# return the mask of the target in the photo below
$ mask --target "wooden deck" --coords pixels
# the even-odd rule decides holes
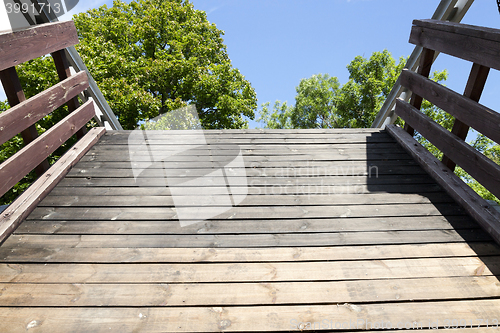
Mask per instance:
[[[301,330],[350,331],[414,325],[424,329],[464,327],[463,332],[493,332],[500,319],[500,248],[420,167],[386,132],[375,130],[257,130],[235,131],[206,131],[207,143],[221,145],[236,144],[240,146],[245,162],[247,179],[232,179],[243,186],[248,183],[248,195],[238,206],[209,220],[181,227],[169,188],[163,185],[165,170],[158,164],[147,169],[141,188],[136,183],[128,150],[129,132],[108,132],[100,140],[0,248],[0,332],[137,332],[288,331]],[[217,158],[201,149],[198,155],[179,154],[171,158],[168,168],[179,169],[179,175],[206,175]],[[162,132],[149,137],[149,151],[168,151],[180,135]],[[134,166],[147,165],[146,150],[133,155]],[[227,189],[213,185],[207,193],[214,196],[223,195]],[[186,149],[195,148],[187,139]]]

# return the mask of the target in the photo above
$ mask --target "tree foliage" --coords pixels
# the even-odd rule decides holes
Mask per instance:
[[[140,122],[157,117],[169,111],[192,104],[196,105],[202,124],[205,128],[240,128],[248,126],[245,117],[253,119],[256,108],[256,95],[254,90],[239,70],[233,67],[227,53],[222,37],[224,32],[208,22],[205,12],[194,9],[190,1],[176,0],[137,0],[129,3],[114,1],[113,7],[103,6],[75,16],[74,21],[79,33],[80,43],[76,47],[123,127],[129,129],[135,128]]]
[[[296,89],[295,105],[290,105],[285,102],[276,101],[271,110],[269,101],[261,106],[259,121],[263,123],[265,128],[275,129],[286,128],[363,128],[370,127],[404,66],[405,60],[401,57],[397,63],[388,51],[374,52],[368,60],[358,55],[347,67],[349,74],[349,80],[344,85],[340,85],[338,79],[327,74],[318,74],[301,80]],[[423,100],[421,111],[445,128],[451,131],[455,118],[433,105],[429,101]],[[480,134],[470,144],[476,149],[500,165],[500,146],[484,136]],[[457,167],[456,172],[466,183],[485,199],[500,201],[486,189],[461,168]],[[440,160],[443,154],[433,145],[416,132],[416,139]],[[441,83],[447,80],[448,72],[444,71],[434,72],[430,78]]]
[[[271,111],[268,102],[262,105],[259,121],[263,123],[266,128],[307,128],[345,128],[370,127],[378,112],[392,88],[405,64],[405,58],[400,58],[397,62],[392,56],[389,51],[385,50],[381,52],[374,52],[369,59],[358,55],[347,67],[349,74],[349,80],[344,85],[340,85],[338,78],[332,77],[327,74],[318,74],[301,80],[296,89],[295,105],[284,106],[278,100]]]
[[[255,91],[239,70],[233,67],[222,39],[224,32],[208,22],[205,12],[194,9],[188,0],[137,0],[129,3],[114,1],[113,7],[103,6],[75,16],[74,21],[81,41],[76,47],[124,129],[133,129],[143,122],[166,114],[170,111],[189,105],[195,105],[203,128],[247,128],[247,118],[253,119],[257,104]],[[25,95],[29,98],[56,84],[59,80],[52,57],[42,57],[16,66]],[[61,107],[39,121],[36,126],[40,134],[65,117],[69,113],[66,107]],[[0,199],[0,204],[9,203],[37,178],[33,171]],[[19,151],[23,146],[22,138],[18,135],[1,146],[0,163]],[[49,158],[49,162],[56,161],[76,140],[72,137]],[[0,112],[7,110],[8,103],[0,101]],[[92,121],[88,127],[96,125]]]

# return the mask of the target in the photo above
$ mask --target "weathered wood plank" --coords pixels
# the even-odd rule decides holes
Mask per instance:
[[[461,35],[466,35],[476,37],[482,39],[489,40],[493,42],[500,42],[500,29],[465,24],[452,22],[428,19],[423,19],[421,20],[414,20],[413,24],[417,26],[425,27],[434,29],[453,33]]]
[[[403,152],[365,152],[358,152],[353,151],[337,152],[334,151],[327,153],[284,155],[247,155],[243,154],[243,159],[248,162],[277,161],[352,161],[398,160],[410,159],[407,153]],[[138,162],[151,161],[152,159],[150,154],[146,152],[135,152],[130,156],[127,150],[113,152],[92,152],[87,155],[86,161],[129,161]],[[228,156],[220,155],[213,156],[198,154],[195,152],[187,152],[184,154],[166,155],[165,159],[169,164],[175,162],[215,162],[229,162]],[[235,157],[238,155],[231,155]]]
[[[70,168],[77,163],[77,162],[88,150],[105,132],[104,128],[92,129],[85,138],[81,140],[64,155],[41,177],[31,185],[31,187],[22,194],[4,211],[0,214],[0,243],[13,232],[21,222],[25,218],[31,213],[36,206],[55,186],[67,173]]]
[[[244,234],[234,235],[228,234],[206,235],[95,235],[17,235],[6,240],[5,247],[10,248],[20,247],[25,248],[55,248],[66,247],[85,248],[114,247],[121,248],[125,247],[138,248],[205,247],[225,247],[229,248],[236,247],[257,247],[323,246],[356,245],[405,244],[438,243],[476,241],[482,242],[492,240],[482,229],[468,229],[466,230],[433,230],[401,231],[351,232],[288,234]]]
[[[35,96],[19,104],[0,114],[0,145],[9,140],[14,136],[32,125],[57,108],[64,104],[73,96],[77,95],[88,87],[88,79],[85,72],[81,72],[65,80]]]
[[[287,133],[270,131],[253,133],[247,133],[239,131],[217,130],[183,130],[179,131],[161,130],[154,130],[142,131],[149,142],[149,139],[156,140],[166,138],[170,138],[175,142],[182,142],[194,144],[188,140],[193,137],[198,137],[202,135],[206,138],[208,143],[213,143],[212,139],[249,139],[249,140],[262,138],[281,139],[291,139],[295,138],[304,139],[323,139],[327,138],[336,139],[346,139],[351,138],[355,140],[364,138],[364,142],[374,140],[373,142],[377,142],[376,139],[384,139],[390,142],[394,142],[382,130],[378,129],[374,132],[359,133],[345,132],[342,130],[338,131],[321,133],[314,132],[305,132]],[[112,138],[123,141],[129,141],[131,135],[134,131],[116,131],[106,136],[106,138]]]
[[[364,142],[362,143],[355,143],[351,144],[347,143],[333,144],[285,144],[281,145],[267,144],[241,144],[237,146],[243,151],[250,150],[273,151],[279,150],[282,151],[286,150],[290,151],[313,150],[325,150],[329,151],[335,149],[353,150],[382,149],[402,149],[396,142],[386,142],[378,143]],[[124,145],[118,144],[102,143],[101,142],[93,147],[92,151],[115,150],[122,150]],[[177,145],[163,144],[156,144],[149,147],[150,151],[163,150],[167,151],[177,149]],[[216,145],[217,150],[234,150],[234,146],[224,144]],[[187,145],[192,150],[206,150],[208,147]],[[132,143],[130,146],[134,146]],[[210,148],[213,145],[209,145]]]
[[[78,37],[74,23],[70,21],[45,24],[11,33],[0,34],[0,70],[19,65],[25,62],[74,45],[78,44]]]
[[[70,65],[67,58],[65,50],[60,50],[55,52],[51,53],[56,69],[58,76],[60,81],[66,80],[67,78],[71,77]],[[80,106],[80,104],[77,96],[73,96],[75,97],[69,99],[66,104],[70,113],[76,111]],[[77,139],[81,139],[86,133],[86,128],[82,127],[77,131],[76,135]]]
[[[245,167],[255,169],[266,169],[271,170],[277,168],[291,169],[300,168],[313,168],[317,170],[327,170],[331,169],[338,170],[343,174],[347,174],[347,170],[366,170],[372,167],[385,168],[390,169],[400,167],[417,167],[422,170],[419,164],[412,159],[402,159],[404,160],[378,161],[373,162],[359,161],[281,161],[245,162]],[[159,164],[152,165],[148,162],[125,162],[113,161],[103,162],[86,160],[82,159],[74,168],[85,169],[124,169],[139,168],[143,169],[148,168],[165,168]],[[193,169],[207,169],[213,166],[213,162],[201,162],[196,163],[192,162],[176,162],[168,163],[168,168]]]
[[[379,165],[376,161],[371,165],[366,165],[366,163],[362,163],[326,166],[294,167],[276,167],[274,168],[246,167],[244,171],[247,177],[256,177],[260,176],[273,177],[306,177],[353,176],[400,175],[421,175],[426,173],[421,167],[416,165],[397,165],[392,166],[385,164]],[[71,170],[67,177],[78,177],[123,178],[133,177],[133,168],[135,167],[139,169],[146,168],[141,174],[141,178],[157,178],[165,175],[164,170],[169,169],[169,177],[176,174],[176,170],[161,167],[162,164],[155,164],[149,168],[147,162],[143,163],[137,163],[117,162],[117,168],[105,167],[101,166],[101,162],[97,162],[95,166],[88,166],[88,164],[80,164]],[[188,175],[191,177],[202,177],[214,171],[210,168],[200,168],[203,166],[192,164],[183,168],[176,168],[179,175]],[[225,175],[230,178],[234,173]],[[119,168],[119,166],[125,166],[125,168]],[[166,166],[170,166],[169,162]]]
[[[313,247],[233,248],[118,248],[114,247],[86,248],[72,248],[68,247],[52,248],[43,246],[30,248],[17,247],[13,248],[0,247],[0,261],[4,263],[90,263],[152,263],[156,264],[173,263],[194,263],[198,262],[209,263],[217,263],[230,262],[235,263],[258,262],[302,262],[356,260],[366,260],[428,258],[464,257],[485,256],[500,256],[500,247],[494,242],[450,243],[402,244],[393,245],[389,244],[364,246],[360,245],[350,246],[321,247],[317,246]]]
[[[488,257],[433,258],[384,260],[328,261],[305,262],[247,263],[243,264],[233,263],[171,264],[61,264],[0,264],[0,280],[11,283],[28,283],[36,281],[38,283],[150,283],[253,282],[279,282],[308,281],[312,279],[320,281],[359,280],[413,278],[430,278],[464,276],[483,276],[498,275],[500,271],[500,257]]]
[[[328,128],[296,129],[268,129],[256,128],[254,129],[204,129],[202,132],[215,135],[218,134],[229,134],[233,135],[247,134],[251,134],[255,136],[271,134],[315,134],[313,135],[322,134],[350,134],[348,135],[357,134],[371,135],[373,133],[381,133],[383,130],[376,128]],[[165,132],[171,133],[173,135],[185,135],[183,134],[191,135],[192,131],[190,130],[168,130],[166,131],[148,131],[148,133]],[[109,131],[108,136],[119,136],[126,137],[136,130],[125,130],[121,131]]]
[[[389,126],[385,129],[410,153],[435,180],[440,185],[478,222],[496,241],[500,243],[500,213],[493,208],[459,178],[455,174],[451,172],[429,152],[409,135],[396,126]]]
[[[364,145],[358,148],[346,148],[342,147],[336,148],[321,148],[317,149],[312,147],[301,149],[295,149],[285,146],[272,149],[246,149],[236,150],[234,146],[224,145],[233,149],[218,149],[223,145],[215,146],[210,146],[202,147],[198,146],[195,148],[177,153],[176,149],[183,148],[185,145],[173,145],[165,146],[155,145],[147,152],[140,146],[130,147],[126,153],[133,156],[151,154],[151,152],[156,152],[153,154],[160,154],[159,151],[163,152],[165,156],[175,155],[186,156],[194,155],[233,156],[241,152],[245,156],[259,156],[290,155],[294,156],[298,155],[327,154],[341,154],[346,152],[363,155],[372,154],[381,154],[387,152],[403,154],[405,152],[401,147],[381,148],[368,148]],[[113,149],[103,149],[104,146],[95,147],[89,154],[110,154],[121,155],[123,152],[123,145],[118,146],[113,146]]]
[[[428,279],[361,280],[357,281],[261,283],[173,284],[56,284],[0,283],[2,294],[0,298],[0,307],[15,306],[76,307],[91,306],[105,307],[120,306],[137,307],[150,306],[154,307],[161,306],[165,307],[262,305],[299,304],[366,303],[442,300],[468,300],[500,297],[499,280],[494,276],[483,276],[479,277],[455,277]]]
[[[0,165],[0,177],[4,180],[0,187],[0,195],[4,194],[26,175],[50,155],[63,143],[67,140],[89,121],[95,115],[93,101],[88,101],[77,111],[69,115],[44,133],[38,138],[22,149],[6,161]]]
[[[5,307],[0,315],[0,330],[23,331],[34,328],[46,332],[80,332],[84,331],[101,332],[108,332],[112,329],[122,331],[140,330],[146,332],[172,332],[269,331],[300,331],[313,329],[334,330],[336,324],[350,329],[350,324],[360,330],[372,329],[377,331],[389,322],[394,324],[393,329],[400,323],[402,329],[407,322],[411,327],[433,329],[433,327],[444,328],[447,318],[466,318],[475,327],[469,330],[488,332],[493,328],[486,328],[485,318],[491,318],[489,322],[498,317],[499,300],[481,300],[476,301],[412,302],[369,304],[344,304],[300,306],[279,305],[271,309],[267,306],[243,307],[180,307],[164,308],[158,307],[126,308],[39,308]],[[477,329],[478,325],[483,327]]]
[[[302,233],[317,232],[380,231],[413,230],[441,230],[476,229],[480,226],[467,215],[460,216],[426,216],[404,217],[362,218],[316,219],[297,219],[261,220],[213,220],[201,222],[192,225],[181,227],[178,221],[85,221],[81,220],[73,221],[58,221],[28,220],[23,222],[16,231],[15,235],[28,234],[129,234],[212,234],[253,233]]]
[[[418,131],[419,133],[433,144],[447,156],[460,166],[475,179],[496,196],[500,198],[500,166],[495,163],[479,152],[468,144],[462,141],[424,114],[405,102],[398,100],[396,103],[396,113]]]
[[[302,206],[298,207],[282,206],[263,206],[258,210],[251,207],[241,207],[237,206],[224,213],[212,216],[217,219],[256,219],[279,218],[320,218],[365,217],[410,216],[433,215],[462,215],[464,210],[456,204],[395,204],[381,205],[364,205],[358,206],[354,205],[332,206]],[[162,207],[144,207],[140,208],[130,207],[117,208],[109,207],[101,208],[38,207],[30,214],[29,219],[64,220],[143,220],[146,215],[148,220],[178,220],[176,208]],[[201,213],[193,209],[191,216],[186,211],[183,219],[190,220],[199,220]],[[219,207],[203,207],[203,213],[209,215],[213,212],[220,212]]]
[[[500,43],[497,36],[500,32],[497,30],[490,33],[486,33],[477,29],[478,27],[464,25],[456,26],[449,26],[444,29],[442,24],[438,25],[433,22],[428,21],[424,24],[418,20],[414,20],[409,42],[413,44],[427,48],[482,65],[491,68],[500,69],[500,60],[498,56],[500,53]],[[491,37],[496,35],[495,39],[486,39]]]
[[[500,123],[500,114],[478,103],[471,99],[457,93],[448,88],[408,70],[403,70],[401,77],[401,81],[403,85],[417,94],[421,95],[435,105],[465,123],[497,142],[500,142],[500,127],[496,124]]]
[[[436,52],[427,48],[423,48],[422,52],[420,56],[419,65],[417,70],[418,74],[419,74],[425,77],[429,77],[430,72],[432,65],[434,61],[434,57]],[[416,94],[412,94],[410,104],[416,108],[416,109],[420,110],[422,103],[423,99],[421,95]],[[414,129],[407,123],[405,123],[404,128],[410,135],[414,135]]]
[[[472,67],[466,87],[464,92],[464,96],[469,98],[474,101],[479,102],[481,96],[489,73],[490,68],[474,63]],[[455,119],[451,132],[461,139],[465,141],[469,131],[470,126],[466,123],[458,119]],[[450,170],[454,171],[456,166],[454,162],[445,155],[444,155],[442,159],[443,162]]]
[[[308,137],[302,138],[298,138],[294,135],[289,138],[281,136],[274,138],[269,138],[265,137],[261,138],[240,138],[232,136],[222,137],[217,136],[211,137],[207,137],[207,143],[210,144],[343,144],[364,143],[368,142],[373,143],[377,142],[386,143],[394,142],[390,137],[382,136],[378,136],[373,138],[364,136],[347,136],[319,138],[315,136],[314,138]],[[171,141],[173,145],[185,144],[187,145],[198,146],[198,144],[193,144],[191,139],[188,136],[179,138],[172,135],[165,135],[156,137],[147,141],[148,145],[155,145],[157,144],[164,145]],[[115,144],[128,145],[133,144],[137,145],[144,142],[138,141],[128,141],[127,138],[117,137],[105,137],[102,142],[106,144]]]
[[[0,72],[0,79],[2,83],[6,96],[10,106],[13,107],[25,101],[26,99],[24,92],[22,88],[20,80],[14,67],[10,67]],[[35,140],[38,136],[38,132],[34,124],[21,132],[21,135],[25,146]],[[35,167],[35,171],[38,176],[42,175],[50,166],[47,160],[44,160],[42,163]]]
[[[408,193],[421,194],[437,192],[444,192],[440,185],[434,184],[415,184],[410,186],[403,184],[367,184],[324,186],[316,185],[318,186],[260,186],[248,187],[248,195],[305,195],[314,194],[318,195],[349,194],[369,194],[381,192],[398,193]],[[68,183],[64,178],[51,193],[55,195],[102,196],[122,196],[139,195],[170,196],[171,194],[169,187],[137,187],[134,185],[127,186],[121,185],[114,186],[112,181],[107,185],[103,183],[96,183],[96,187],[92,187],[93,182],[82,182],[77,185]],[[210,195],[227,194],[227,187],[210,187]]]
[[[329,206],[352,205],[391,204],[418,204],[453,203],[454,201],[449,196],[438,193],[431,193],[424,196],[416,194],[400,194],[381,193],[361,196],[352,194],[348,195],[274,195],[248,196],[237,206]],[[173,207],[175,204],[172,197],[158,196],[130,196],[114,197],[110,196],[104,197],[80,196],[62,196],[48,195],[37,207],[150,207]],[[198,203],[194,201],[190,204],[195,205]]]
[[[380,176],[372,175],[370,176],[339,176],[315,177],[231,177],[231,180],[235,186],[240,183],[244,187],[274,187],[273,191],[263,190],[256,194],[290,194],[294,192],[287,192],[288,187],[303,187],[303,193],[309,193],[317,190],[316,186],[321,186],[332,187],[332,193],[340,193],[335,191],[334,187],[345,185],[355,187],[358,185],[378,185],[385,186],[401,184],[408,184],[411,191],[413,184],[433,184],[434,182],[428,175],[378,175]],[[92,186],[121,187],[131,186],[134,187],[165,187],[169,185],[166,177],[161,177],[145,178],[139,177],[137,181],[132,177],[126,178],[73,177],[67,177],[59,184],[62,186]],[[181,178],[170,178],[170,186],[174,187],[195,188],[201,193],[210,194],[213,189],[225,183],[224,179],[216,177],[208,177],[202,187],[199,183],[180,183]],[[212,187],[207,182],[213,182]],[[192,194],[192,192],[185,192]]]

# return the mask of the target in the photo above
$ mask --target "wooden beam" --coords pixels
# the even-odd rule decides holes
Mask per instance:
[[[69,150],[41,177],[34,183],[22,194],[4,211],[0,214],[0,243],[4,241],[33,210],[40,201],[45,197],[79,160],[99,139],[105,132],[105,128],[94,128],[87,133],[85,137],[77,143]]]
[[[500,42],[500,29],[471,25],[460,23],[445,21],[436,20],[430,19],[424,19],[420,20],[414,20],[412,25],[414,25],[426,28],[430,28],[446,32],[475,37],[493,42]]]
[[[441,329],[451,326],[443,318],[467,318],[468,328],[461,331],[468,333],[475,332],[482,333],[497,332],[491,319],[487,328],[485,318],[497,318],[500,299],[485,299],[483,300],[376,303],[352,303],[320,305],[297,305],[257,306],[249,307],[243,306],[157,307],[88,307],[76,308],[56,307],[52,308],[38,307],[5,307],[0,314],[0,330],[6,332],[14,330],[19,332],[31,329],[42,332],[77,332],[81,331],[102,332],[111,328],[116,331],[171,332],[261,332],[304,331],[347,332],[337,327],[353,325],[361,331],[373,330],[373,332],[394,332],[399,323],[408,323],[419,331],[434,332],[433,327]],[[381,329],[388,321],[393,329],[385,331]],[[459,330],[443,330],[448,333]]]
[[[419,66],[417,70],[417,73],[425,77],[428,77],[434,60],[435,51],[425,48],[424,48],[420,57],[420,61]],[[410,103],[413,106],[417,109],[420,110],[423,99],[420,95],[414,93],[411,98]],[[414,129],[406,123],[404,128],[410,135],[414,136]]]
[[[0,195],[3,195],[36,166],[44,160],[89,121],[95,114],[94,107],[92,101],[88,101],[79,109],[65,118],[60,122],[45,132],[41,136],[19,151],[0,165],[0,176],[3,181],[0,185]]]
[[[26,98],[16,71],[15,67],[11,67],[4,70],[0,71],[0,79],[4,88],[9,104],[11,108],[25,101]],[[38,133],[35,124],[32,125],[21,131],[21,135],[25,146],[30,143],[38,137]],[[47,160],[43,160],[39,165],[35,167],[36,174],[39,176],[43,174],[50,166]]]
[[[462,122],[467,124],[496,142],[500,143],[500,127],[497,125],[500,124],[500,114],[493,110],[478,103],[471,99],[457,93],[452,90],[433,81],[408,70],[403,70],[401,77],[401,81],[403,85],[417,94],[419,94],[436,106],[444,110]]]
[[[71,75],[70,66],[68,61],[64,50],[60,50],[51,54],[55,63],[55,66],[60,80],[62,81],[68,79]],[[80,104],[77,96],[75,96],[68,100],[67,105],[69,113],[73,112],[79,108]],[[86,132],[86,127],[82,127],[76,134],[78,139],[80,139],[84,136]]]
[[[396,106],[396,113],[403,119],[410,124],[424,137],[437,147],[441,151],[452,159],[474,178],[497,197],[500,197],[500,166],[495,163],[472,147],[448,131],[421,112],[405,102],[398,100]]]
[[[404,259],[433,258],[500,256],[500,247],[494,242],[452,243],[395,244],[363,246],[343,246],[327,247],[319,246],[297,247],[231,248],[152,248],[112,247],[88,248],[68,247],[58,248],[43,246],[36,248],[13,247],[9,248],[4,245],[0,246],[0,257],[4,264],[9,263],[60,263],[101,264],[150,263],[154,264],[191,263],[235,263],[258,262],[264,263],[279,262],[306,262],[356,260]],[[19,237],[18,230],[26,228],[26,220],[16,231],[15,235]],[[93,228],[92,224],[87,228]]]
[[[229,306],[242,305],[313,304],[413,301],[448,300],[457,299],[459,294],[461,300],[468,300],[500,297],[497,277],[491,276],[464,276],[454,277],[405,279],[379,280],[332,281],[318,282],[272,282],[264,284],[260,283],[192,283],[168,284],[76,284],[0,283],[2,294],[0,306],[5,307],[11,306],[26,307],[34,306],[57,307],[133,306],[138,307],[149,306],[174,307],[225,305]],[[397,285],[397,292],[393,289]],[[464,285],[470,286],[464,289]]]
[[[457,176],[422,146],[411,136],[399,127],[394,125],[390,125],[386,127],[387,132],[407,150],[436,181],[440,185],[447,191],[449,195],[457,201],[500,245],[500,213],[493,208]]]
[[[25,62],[74,45],[78,44],[78,35],[73,21],[59,22],[40,25],[24,30],[11,33],[0,34],[0,71],[21,64]]]
[[[85,72],[81,72],[73,76],[44,91],[39,94],[12,107],[6,111],[0,114],[0,145],[12,138],[12,137],[28,128],[40,120],[45,116],[67,102],[71,98],[84,90],[88,87],[88,79]]]
[[[487,32],[479,27],[463,25],[448,25],[431,21],[427,21],[422,25],[422,21],[414,20],[410,38],[410,43],[427,48],[488,67],[500,70],[500,40],[500,30],[495,29],[491,29]]]
[[[482,93],[490,70],[490,68],[474,63],[464,92],[464,96],[478,103]],[[465,141],[469,130],[469,122],[463,121],[456,119],[451,132],[461,139]],[[454,171],[456,164],[444,154],[443,156],[442,162],[451,170]],[[496,121],[491,125],[495,126],[495,129],[500,132],[499,123],[500,125],[500,114],[496,113],[497,117]],[[475,114],[471,109],[472,118],[480,118],[482,114]],[[480,129],[479,132],[484,133]]]

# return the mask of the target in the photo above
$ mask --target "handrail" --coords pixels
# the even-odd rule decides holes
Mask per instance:
[[[399,78],[398,78],[392,89],[372,124],[371,128],[384,128],[386,124],[393,124],[397,117],[394,113],[394,109],[396,101],[399,97],[408,102],[410,95],[409,91],[402,86]],[[442,0],[431,18],[435,20],[455,22],[459,23],[465,15],[474,1],[475,0]],[[409,58],[404,68],[415,71],[418,66],[420,57],[422,52],[422,47],[416,46]],[[439,54],[437,51],[433,59],[435,60]]]
[[[409,104],[401,99],[396,100],[395,114],[405,121],[404,130],[394,125],[388,125],[386,129],[423,167],[456,200],[463,205],[467,212],[500,244],[500,214],[458,177],[453,172],[455,165],[459,166],[494,195],[500,198],[500,166],[465,142],[470,127],[500,144],[500,114],[478,103],[486,82],[490,68],[500,70],[500,61],[498,57],[500,50],[500,30],[436,20],[414,20],[409,42],[423,48],[423,59],[417,73],[404,69],[400,76],[400,82],[406,89],[411,90],[413,95]],[[472,68],[463,96],[429,79],[431,60],[435,52],[440,52],[472,62]],[[425,99],[454,117],[455,121],[451,132],[446,129],[420,111],[422,99]],[[413,138],[415,130],[444,154],[440,162]]]
[[[0,114],[0,143],[7,142],[19,133],[23,136],[24,147],[0,164],[0,197],[6,193],[34,169],[39,177],[34,183],[0,214],[0,243],[4,241],[31,212],[36,206],[105,132],[105,128],[93,128],[87,134],[85,126],[95,115],[94,103],[90,100],[81,105],[77,96],[89,87],[87,75],[84,71],[72,76],[63,49],[78,43],[77,32],[73,21],[44,24],[18,31],[0,34],[0,78],[11,108]],[[43,56],[48,52],[52,55],[60,82],[48,89],[30,98],[26,99],[17,71],[16,66],[33,59]],[[36,123],[63,105],[67,105],[70,114],[39,136],[36,127]],[[79,141],[51,167],[46,159],[75,134]]]
[[[74,46],[64,49],[69,62],[76,72],[85,71],[88,76],[89,86],[90,86],[87,92],[94,101],[98,108],[96,111],[100,111],[101,115],[113,130],[124,130],[113,112],[86,66]],[[47,11],[48,6],[40,7],[40,3],[46,3],[47,0],[30,0],[37,9],[40,14],[39,19],[44,23],[58,22],[58,18],[53,13]],[[96,119],[100,126],[104,126],[103,122],[97,114]]]

